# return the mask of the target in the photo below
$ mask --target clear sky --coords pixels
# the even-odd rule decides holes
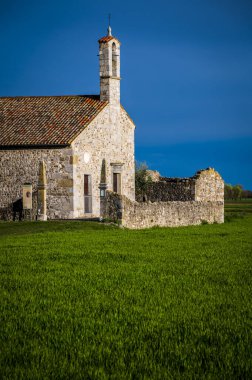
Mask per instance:
[[[252,189],[252,0],[144,0],[113,1],[59,0],[0,0],[0,96],[37,95],[99,94],[98,57],[98,38],[106,34],[108,12],[112,14],[112,32],[121,42],[121,101],[136,124],[136,160],[146,161],[150,168],[159,170],[162,175],[184,177],[193,175],[198,169],[213,167],[220,172],[226,182],[243,184],[247,189]]]

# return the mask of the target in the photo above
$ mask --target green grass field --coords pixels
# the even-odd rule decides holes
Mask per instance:
[[[103,224],[83,222],[20,222],[0,223],[0,268],[1,272],[0,295],[1,322],[0,327],[0,379],[252,379],[252,202],[226,205],[226,223],[222,225],[206,225],[182,228],[154,228],[149,230],[131,231]]]

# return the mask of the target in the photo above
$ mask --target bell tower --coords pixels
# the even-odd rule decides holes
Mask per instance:
[[[120,44],[119,40],[112,36],[111,28],[109,25],[107,32],[107,36],[102,37],[99,41],[99,53],[100,75],[100,100],[104,101],[108,101],[111,105],[120,107]]]

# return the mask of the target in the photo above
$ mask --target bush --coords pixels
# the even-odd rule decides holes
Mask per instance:
[[[145,162],[139,163],[136,162],[135,165],[135,188],[136,196],[139,197],[144,198],[145,195],[147,190],[148,184],[148,183],[152,182],[152,180],[150,176],[149,176],[147,172],[148,168],[147,164]]]

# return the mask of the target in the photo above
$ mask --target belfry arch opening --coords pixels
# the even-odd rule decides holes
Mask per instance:
[[[117,52],[116,45],[113,41],[112,48],[112,75],[113,77],[117,77]]]

